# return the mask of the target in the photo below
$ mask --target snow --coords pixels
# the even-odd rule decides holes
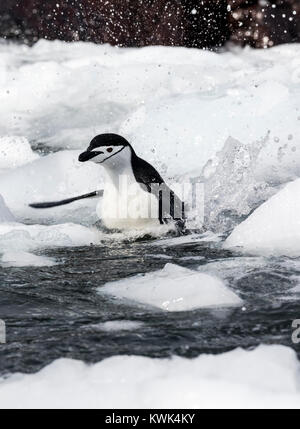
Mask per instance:
[[[52,247],[68,246],[88,246],[91,244],[101,244],[101,233],[94,228],[88,228],[82,225],[71,223],[63,223],[56,225],[28,225],[18,222],[7,206],[1,194],[0,195],[0,265],[4,267],[20,267],[33,266],[38,267],[49,266],[53,266],[56,262],[51,258],[40,255],[32,254],[31,251]],[[31,164],[18,168],[12,170],[8,175],[10,179],[7,183],[5,177],[0,183],[0,187],[8,198],[10,205],[14,207],[16,213],[18,213],[17,207],[23,208],[23,216],[33,210],[28,208],[25,203],[26,197],[30,196],[30,182],[33,189],[38,189],[41,182],[38,178],[38,174],[42,174],[42,169],[35,169],[35,163],[42,163],[42,168],[44,165],[44,173],[43,177],[46,177],[45,161],[43,164],[40,159]],[[67,216],[62,213],[62,221],[66,220]],[[41,215],[43,222],[49,216],[45,213],[45,218]],[[51,181],[49,176],[49,185],[48,187],[49,193],[51,188],[50,183]]]
[[[0,192],[19,222],[42,223],[55,223],[72,222],[90,225],[96,221],[96,200],[78,202],[66,207],[45,211],[28,209],[28,203],[32,200],[58,199],[95,190],[103,183],[103,171],[92,164],[78,165],[76,158],[96,134],[109,131],[124,134],[132,143],[138,154],[154,165],[170,184],[175,179],[182,183],[205,181],[205,228],[223,232],[233,228],[258,206],[272,196],[284,185],[300,176],[299,77],[298,78],[300,45],[285,45],[266,50],[253,50],[249,48],[220,54],[193,49],[160,47],[148,47],[140,49],[123,49],[102,45],[41,41],[31,47],[4,43],[0,45],[0,90],[3,101],[0,107],[0,135],[6,136],[5,148],[10,148],[9,140],[22,148],[18,160],[12,151],[0,158],[0,164],[10,165],[10,170],[1,173]],[[31,143],[41,143],[61,152],[38,158],[29,164],[33,155],[26,144],[27,140]],[[194,227],[202,228],[202,220],[195,218]],[[19,162],[26,165],[12,170]]]
[[[0,195],[0,224],[6,222],[14,222],[15,220],[14,216],[13,215],[6,205],[6,204],[1,194]]]
[[[16,251],[12,251],[4,253],[1,259],[1,265],[4,267],[37,267],[52,266],[56,265],[55,260],[52,258],[32,254],[28,252]]]
[[[158,99],[154,97],[135,111],[123,125],[120,130],[133,138],[133,143],[146,152],[148,158],[153,159],[150,142],[156,151],[154,157],[166,166],[167,173],[171,175],[200,171],[207,161],[223,148],[225,142],[230,136],[247,145],[251,145],[267,136],[273,144],[275,154],[282,146],[283,152],[289,152],[290,142],[287,135],[293,135],[294,145],[299,141],[298,108],[299,93],[297,92],[295,83],[287,76],[288,70],[292,73],[299,67],[294,63],[287,64],[288,48],[281,47],[265,52],[264,54],[249,50],[241,51],[238,56],[231,53],[220,55],[208,52],[195,54],[193,66],[184,64],[170,67],[170,82],[166,90],[166,94]],[[291,96],[295,91],[295,98],[291,101]],[[168,95],[171,86],[173,93]],[[300,46],[293,48],[298,52]],[[283,54],[282,62],[278,57]],[[172,147],[173,154],[167,148]],[[163,145],[155,144],[164,141]],[[276,59],[276,64],[272,62]],[[289,147],[285,148],[286,143]]]
[[[107,283],[102,287],[98,288],[99,293],[104,293],[117,297],[156,307],[162,310],[176,312],[193,310],[198,308],[213,307],[236,306],[242,305],[242,300],[233,292],[218,278],[210,275],[197,272],[168,262],[163,269],[143,275],[139,275],[129,278],[113,282]]]
[[[79,164],[78,155],[96,134],[110,132],[124,134],[140,156],[155,166],[170,184],[175,179],[182,183],[205,182],[205,229],[214,231],[185,237],[161,239],[150,244],[164,247],[222,240],[222,233],[236,227],[224,247],[258,255],[300,256],[299,238],[300,140],[299,44],[286,45],[266,50],[243,49],[217,54],[212,52],[181,48],[151,47],[139,49],[121,49],[103,45],[41,41],[32,47],[0,43],[0,267],[35,267],[50,266],[58,262],[41,254],[44,248],[99,245],[105,240],[134,240],[139,234],[135,231],[107,236],[95,229],[97,199],[86,200],[49,210],[33,210],[27,205],[32,202],[57,200],[101,189],[104,182],[103,170],[92,163]],[[60,359],[33,376],[16,374],[0,381],[0,408],[99,407],[215,408],[242,407],[300,408],[300,367],[294,351],[283,346],[261,346],[253,351],[236,350],[216,356],[204,355],[192,360],[176,357],[167,360],[133,356],[117,356],[91,366],[79,361]],[[264,258],[249,258],[229,258],[202,265],[194,271],[168,263],[164,269],[106,284],[98,292],[167,311],[187,311],[199,308],[242,305],[242,301],[227,285],[227,280],[266,266]],[[116,320],[86,327],[108,333],[138,330],[141,325],[136,321]],[[159,239],[166,231],[162,228],[155,232]],[[38,146],[44,149],[40,154],[31,149]],[[192,257],[200,265],[202,256]],[[195,227],[202,227],[202,222],[195,220]],[[292,291],[295,295],[300,291],[297,285]],[[255,209],[254,213],[244,220]]]
[[[232,248],[239,247],[242,251],[250,253],[268,255],[300,256],[300,220],[299,216],[300,210],[300,178],[287,185],[279,192],[262,205],[249,217],[244,222],[237,226],[233,232],[228,238],[225,243],[225,248]]]
[[[300,365],[295,352],[286,346],[262,345],[252,351],[239,349],[218,355],[203,355],[193,359],[174,357],[170,359],[157,359],[135,356],[115,356],[93,365],[86,365],[84,362],[61,358],[34,375],[15,374],[0,381],[0,404],[1,408],[114,408],[146,408],[171,408],[223,408],[287,408],[300,409]]]
[[[46,231],[42,226],[47,226],[50,239],[48,246],[53,246],[52,234],[61,236],[65,223],[87,235],[74,241],[66,229],[65,239],[59,239],[57,243],[77,245],[100,241],[90,228],[98,219],[96,211],[97,199],[86,200],[49,210],[34,210],[27,205],[32,202],[58,200],[103,188],[104,179],[103,170],[92,163],[80,164],[77,159],[79,154],[96,134],[107,131],[121,133],[131,141],[138,154],[154,165],[170,184],[175,179],[181,183],[205,181],[205,228],[218,234],[232,229],[254,210],[277,193],[288,183],[300,177],[300,163],[299,62],[300,44],[286,45],[266,50],[243,49],[221,54],[193,49],[158,47],[148,47],[140,49],[121,49],[103,45],[41,41],[32,47],[4,43],[0,44],[0,92],[3,99],[0,110],[0,193],[6,202],[0,201],[0,223],[16,221],[20,224],[8,233],[19,236],[21,230],[29,245],[23,246],[22,251],[47,246]],[[254,234],[258,225],[251,230],[251,251],[270,252],[270,247],[277,245],[279,253],[298,254],[294,242],[298,236],[289,227],[290,244],[286,235],[286,244],[276,242],[256,245],[256,240],[266,235]],[[31,148],[33,144],[43,144],[58,153],[37,155]],[[33,225],[21,227],[21,223],[34,224],[44,238],[32,240]],[[156,243],[166,246],[179,243],[180,239],[170,239]],[[202,228],[202,219],[194,219],[193,227]],[[291,218],[290,210],[286,210],[287,219]],[[236,231],[227,242],[231,244]],[[16,250],[14,245],[5,251]],[[244,245],[238,241],[234,245]]]
[[[103,173],[100,168],[91,163],[84,165],[78,162],[78,158],[80,151],[61,151],[38,159],[31,163],[11,170],[1,176],[0,185],[0,192],[18,220],[25,221],[29,220],[35,223],[45,223],[76,222],[86,224],[91,224],[97,220],[96,209],[98,199],[94,199],[76,202],[71,205],[61,207],[49,210],[37,210],[33,209],[28,206],[31,202],[55,201],[74,196],[80,195],[103,188]]]
[[[83,226],[70,223],[69,224],[49,225],[27,225],[16,223],[4,223],[0,225],[0,247],[1,251],[27,251],[50,247],[88,246],[91,244],[99,244],[101,236],[97,230],[87,228]]]
[[[38,158],[38,155],[32,151],[31,147],[27,139],[23,137],[6,136],[4,137],[0,137],[0,169],[7,169],[17,167],[30,162]]]

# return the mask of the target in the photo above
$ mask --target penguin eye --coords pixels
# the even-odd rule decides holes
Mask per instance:
[[[113,148],[109,148],[108,147],[107,152],[111,153],[113,150]]]

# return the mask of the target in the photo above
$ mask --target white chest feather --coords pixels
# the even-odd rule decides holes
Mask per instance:
[[[98,215],[102,220],[105,226],[110,229],[140,229],[160,225],[157,216],[158,211],[157,204],[157,199],[151,194],[143,190],[141,186],[137,183],[131,166],[131,154],[129,149],[125,149],[120,157],[112,158],[109,163],[105,166],[107,177],[103,198],[99,205]]]

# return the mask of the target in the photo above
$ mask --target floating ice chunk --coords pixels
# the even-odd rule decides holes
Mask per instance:
[[[248,219],[236,227],[225,243],[225,248],[231,248],[238,247],[245,252],[256,254],[298,256],[300,255],[300,179],[290,183],[284,188],[259,207]]]
[[[39,157],[36,153],[33,152],[29,143],[27,139],[23,137],[4,136],[6,137],[0,137],[0,169],[6,169],[18,167],[27,163],[31,162]]]
[[[20,251],[12,251],[4,253],[1,259],[1,265],[5,267],[20,267],[33,266],[37,267],[50,266],[56,265],[55,260],[49,257],[35,255],[31,253]]]
[[[219,242],[222,240],[220,235],[215,234],[211,232],[205,232],[207,233],[199,234],[191,234],[183,236],[171,238],[164,238],[155,242],[156,243],[151,243],[151,245],[159,246],[168,247],[178,246],[188,244],[195,244],[201,242]]]
[[[26,225],[15,223],[4,223],[0,225],[0,249],[6,251],[27,251],[42,248],[66,246],[87,246],[91,244],[99,244],[100,240],[100,233],[96,230],[87,228],[81,225],[71,224],[49,225],[50,226],[38,225]]]
[[[4,197],[7,203],[12,209],[19,220],[23,221],[29,219],[37,223],[47,222],[64,223],[68,222],[93,223],[98,219],[96,213],[97,198],[77,202],[69,205],[48,210],[36,210],[29,207],[28,204],[33,202],[54,201],[74,196],[76,196],[102,188],[103,178],[103,169],[91,163],[87,163],[83,164],[78,162],[79,151],[62,151],[38,159],[34,162],[13,170],[11,170],[1,176],[0,185],[0,192]]]
[[[6,205],[4,200],[0,193],[0,223],[7,222],[15,222],[15,218]]]
[[[138,329],[142,327],[144,325],[142,322],[125,320],[117,320],[115,321],[109,321],[102,323],[87,326],[86,329],[91,330],[101,331],[108,332],[129,331],[133,331]]]
[[[218,355],[203,355],[193,359],[174,357],[170,359],[156,359],[138,356],[118,356],[109,358],[94,365],[88,365],[82,362],[69,359],[61,359],[54,362],[36,374],[16,374],[0,381],[0,400],[1,408],[42,408],[112,408],[116,409],[131,408],[176,408],[180,409],[231,408],[293,408],[298,409],[300,405],[300,366],[295,352],[290,348],[282,346],[273,345],[269,346],[261,346],[251,352],[239,349]]]
[[[173,258],[174,257],[169,255],[163,254],[147,254],[144,256],[148,258],[159,259],[163,259],[172,260]]]
[[[166,311],[184,311],[207,307],[237,306],[242,304],[242,300],[234,293],[227,288],[221,280],[208,274],[199,273],[186,268],[169,263],[161,270],[143,275],[108,283],[98,289],[100,293],[109,294],[119,298],[123,298],[156,307]]]

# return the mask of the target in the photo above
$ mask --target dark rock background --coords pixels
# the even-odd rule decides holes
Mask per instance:
[[[300,0],[150,0],[0,0],[0,37],[20,40],[26,43],[32,43],[41,38],[71,41],[82,40],[124,46],[168,45],[204,48],[212,48],[224,45],[227,40],[242,45],[249,44],[255,47],[266,47],[281,43],[300,41]]]
[[[260,48],[273,46],[282,43],[300,42],[300,0],[229,0],[228,2],[231,9],[229,16],[231,39],[232,41],[242,45],[249,44],[254,47]]]

